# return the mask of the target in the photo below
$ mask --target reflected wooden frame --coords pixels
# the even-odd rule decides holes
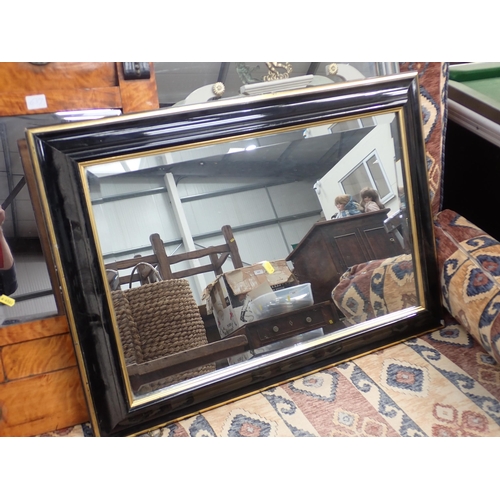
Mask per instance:
[[[417,72],[402,74],[254,97],[244,97],[75,124],[60,125],[27,130],[27,137],[55,263],[60,282],[95,435],[104,436],[134,435],[240,397],[438,328],[441,324],[441,306],[422,128]],[[396,113],[401,134],[410,223],[413,237],[413,254],[420,304],[300,345],[177,384],[140,398],[133,397],[114,315],[85,179],[85,168],[91,165],[191,147],[209,141],[221,141],[356,117],[390,113]]]

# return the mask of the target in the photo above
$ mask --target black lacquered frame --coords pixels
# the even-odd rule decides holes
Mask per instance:
[[[103,436],[120,436],[136,434],[201,410],[281,382],[363,354],[437,328],[441,325],[441,307],[419,100],[419,86],[416,72],[255,97],[246,97],[130,115],[90,122],[32,129],[27,134],[60,281],[95,434]],[[103,265],[92,229],[91,215],[88,210],[86,187],[81,174],[82,164],[104,162],[117,158],[149,154],[174,147],[184,147],[201,142],[229,138],[361,115],[379,114],[383,112],[397,112],[402,130],[403,149],[406,153],[406,171],[410,216],[422,306],[386,316],[356,328],[347,328],[343,336],[304,346],[300,349],[263,358],[257,362],[239,365],[232,370],[188,383],[145,400],[131,400],[108,294],[102,270]]]

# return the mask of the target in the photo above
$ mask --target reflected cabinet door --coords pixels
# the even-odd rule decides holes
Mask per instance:
[[[385,229],[384,222],[387,218],[389,209],[374,212],[338,219],[316,223],[304,238],[286,259],[293,263],[294,273],[298,280],[311,282],[313,294],[315,301],[324,301],[330,299],[333,288],[338,284],[343,273],[351,266],[376,259],[383,259],[397,256],[405,251],[396,237]]]

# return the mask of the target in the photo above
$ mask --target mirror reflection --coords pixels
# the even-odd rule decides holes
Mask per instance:
[[[318,124],[203,144],[90,166],[84,169],[98,245],[101,251],[132,392],[139,397],[183,380],[213,372],[328,335],[337,335],[346,327],[419,304],[412,263],[412,240],[406,215],[405,180],[398,116],[392,112]]]

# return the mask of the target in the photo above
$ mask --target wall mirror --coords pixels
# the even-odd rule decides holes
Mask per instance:
[[[26,132],[95,434],[103,436],[133,435],[288,379],[343,361],[439,327],[441,311],[416,72],[250,97],[243,97],[88,122],[30,129]],[[376,190],[383,206],[373,212],[340,212],[335,198],[343,195],[361,204],[360,191],[367,187]]]

